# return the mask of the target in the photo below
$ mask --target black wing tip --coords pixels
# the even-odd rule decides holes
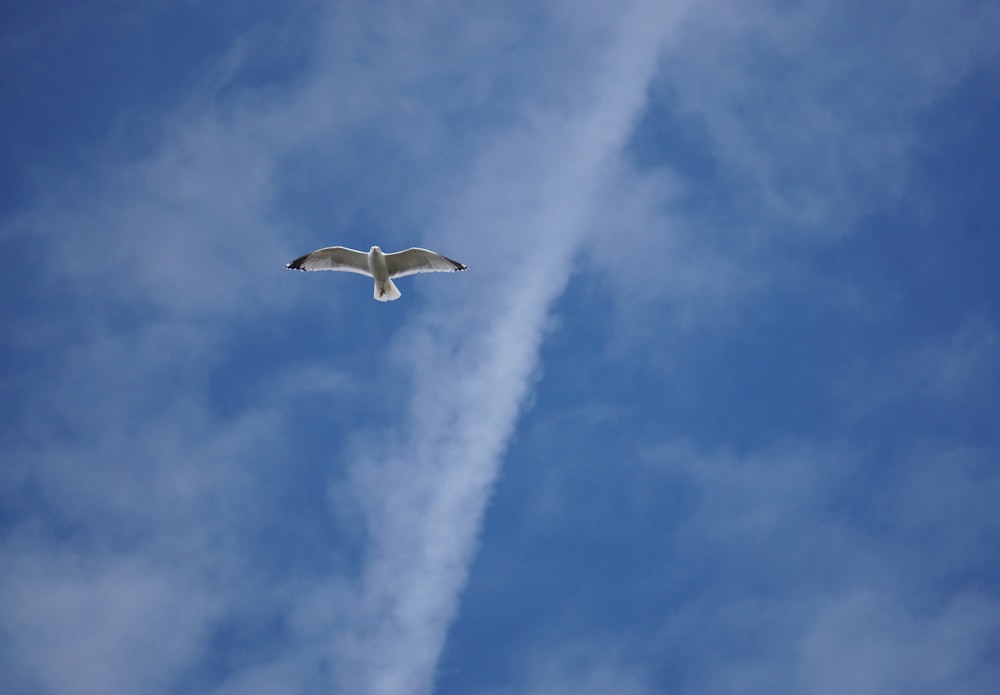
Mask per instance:
[[[300,257],[285,265],[286,269],[292,269],[305,271],[307,268],[302,267],[304,262],[309,254]]]
[[[451,258],[445,256],[441,256],[446,260],[454,266],[453,271],[462,271],[467,270],[468,266]]]

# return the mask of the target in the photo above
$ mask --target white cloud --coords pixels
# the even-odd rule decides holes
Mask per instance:
[[[648,450],[645,460],[663,480],[652,485],[686,486],[691,502],[665,540],[674,563],[685,568],[684,576],[700,577],[703,585],[682,602],[662,604],[662,625],[652,649],[662,653],[669,676],[684,684],[678,692],[929,692],[987,692],[998,674],[987,656],[1000,619],[1000,605],[973,578],[996,571],[987,540],[995,536],[998,522],[989,504],[996,497],[997,475],[990,469],[990,450],[904,450],[889,458],[839,442],[815,443],[791,442],[738,456],[702,451],[683,441]]]
[[[700,309],[726,307],[763,282],[742,263],[753,244],[727,243],[756,224],[711,233],[670,206],[690,192],[681,178],[658,172],[637,174],[621,154],[656,74],[676,83],[686,107],[702,114],[725,165],[759,184],[765,208],[794,220],[815,218],[825,207],[806,189],[782,190],[794,159],[821,164],[807,179],[851,197],[856,163],[865,182],[896,169],[899,145],[857,111],[836,112],[822,133],[781,134],[786,113],[743,124],[738,108],[753,97],[736,88],[744,78],[740,39],[756,35],[780,57],[807,58],[777,89],[804,87],[791,103],[801,118],[816,116],[829,94],[869,66],[863,59],[830,73],[789,26],[766,13],[739,26],[706,27],[704,16],[675,34],[688,3],[637,2],[623,10],[561,2],[545,6],[540,20],[560,41],[524,41],[520,16],[435,3],[341,6],[315,23],[321,46],[301,74],[281,88],[252,81],[254,47],[272,33],[245,39],[177,111],[162,118],[148,154],[135,158],[125,137],[108,158],[95,158],[93,179],[69,183],[49,172],[35,207],[4,227],[4,237],[30,244],[43,272],[34,287],[49,307],[65,305],[73,314],[35,312],[6,344],[37,350],[38,373],[10,376],[25,404],[17,419],[25,438],[5,437],[3,495],[20,517],[4,538],[3,635],[17,662],[0,664],[0,683],[58,692],[165,690],[187,681],[220,692],[327,691],[333,681],[349,692],[426,692],[461,594],[492,484],[534,378],[552,303],[562,293],[585,246],[594,242],[626,293],[643,294],[642,277],[628,273],[632,254],[663,256],[674,271],[653,279],[649,297],[695,308],[680,315],[696,323]],[[794,522],[826,497],[827,472],[846,458],[802,445],[742,456],[673,450],[692,465],[674,471],[717,493],[679,532],[691,553],[707,538],[722,543],[770,534],[808,549]],[[422,242],[470,263],[470,272],[413,285],[392,320],[357,318],[382,309],[344,277],[345,292],[318,292],[280,263],[342,233],[386,245]],[[285,510],[277,481],[295,479],[310,463],[298,459],[305,436],[314,453],[326,449],[332,511],[302,567],[281,568],[281,528],[317,508]],[[287,310],[343,339],[345,323],[362,333],[346,361],[310,353],[304,365],[242,364],[235,343],[263,337]],[[647,688],[646,672],[612,657],[580,672],[576,653],[529,672],[525,687],[580,692]],[[242,610],[275,612],[283,631],[277,642],[230,663],[205,665],[214,629]],[[948,87],[976,58],[960,51],[963,24],[948,43],[950,71],[916,74],[920,104]],[[806,674],[826,669],[841,622],[820,615],[810,638]],[[839,528],[817,533],[878,576],[875,550]],[[245,395],[229,414],[212,402],[214,378],[226,368],[240,374]],[[855,136],[858,125],[874,156],[832,155],[823,138]],[[885,85],[890,68],[856,88],[854,108]],[[959,343],[981,359],[996,339],[980,332]],[[946,383],[959,390],[970,374],[958,368]],[[298,418],[328,418],[306,433]],[[137,635],[150,637],[149,648],[136,657]],[[966,496],[964,473],[951,481]],[[363,412],[367,427],[347,416]],[[895,115],[914,107],[905,98]]]
[[[802,260],[859,231],[858,223],[867,214],[901,205],[914,209],[920,204],[907,198],[912,167],[921,150],[916,135],[927,110],[998,54],[986,28],[998,24],[997,10],[987,3],[965,2],[962,9],[891,2],[870,4],[844,12],[842,3],[819,0],[797,3],[732,3],[724,0],[698,5],[683,19],[683,28],[666,48],[643,120],[645,127],[661,129],[665,152],[640,139],[632,159],[615,163],[621,171],[614,184],[605,188],[591,228],[592,266],[606,275],[602,284],[614,290],[623,320],[623,341],[637,345],[654,338],[642,330],[642,314],[651,303],[666,314],[675,332],[724,323],[771,290],[801,283]],[[689,157],[681,144],[691,141],[708,174],[688,177]]]
[[[991,693],[1000,675],[1000,669],[989,665],[989,645],[1000,622],[1000,603],[971,595],[961,595],[928,615],[919,615],[890,596],[860,592],[825,600],[803,641],[801,665],[796,679],[798,691],[818,694],[851,692],[860,694],[894,692],[925,693]]]
[[[874,4],[846,14],[841,4],[820,0],[778,8],[770,4],[712,3],[711,10],[694,15],[666,61],[661,79],[679,95],[680,108],[701,117],[715,146],[716,161],[737,177],[750,194],[740,202],[749,218],[742,234],[837,238],[851,232],[858,215],[883,207],[903,192],[912,153],[915,119],[927,105],[944,95],[996,51],[985,27],[996,22],[996,10],[981,3],[967,3],[967,10],[892,2]]]
[[[545,111],[488,150],[469,186],[456,191],[457,211],[446,210],[437,248],[458,248],[475,219],[478,256],[460,256],[475,270],[459,280],[470,283],[450,299],[435,303],[416,324],[402,332],[397,362],[413,374],[413,395],[401,429],[385,449],[374,440],[385,435],[375,430],[360,436],[355,448],[366,458],[354,469],[353,485],[364,502],[372,544],[359,599],[362,613],[342,633],[338,645],[341,689],[356,692],[423,692],[428,686],[471,559],[480,519],[520,406],[529,387],[549,306],[566,284],[595,189],[601,184],[605,164],[623,144],[641,104],[661,41],[672,26],[651,7],[636,6],[619,27],[596,73],[573,77],[584,87],[576,103],[554,113]]]
[[[165,691],[172,685],[173,675],[197,656],[200,639],[217,610],[196,573],[187,574],[136,558],[102,557],[98,551],[66,551],[24,555],[7,564],[0,588],[6,598],[2,616],[5,623],[19,628],[5,635],[8,653],[26,674],[19,686],[7,681],[5,687],[21,687],[23,692],[81,693],[104,692]],[[12,555],[9,543],[4,554]]]
[[[283,682],[303,691],[328,689],[328,677],[352,692],[426,692],[460,594],[490,489],[535,369],[550,305],[565,287],[606,164],[622,146],[642,105],[660,47],[684,4],[637,3],[620,11],[589,14],[577,6],[548,8],[553,26],[572,16],[559,45],[533,49],[550,62],[511,79],[501,135],[475,129],[438,154],[450,130],[439,125],[464,107],[442,98],[456,82],[451,66],[480,50],[472,40],[444,53],[424,50],[443,37],[433,26],[473,28],[493,57],[507,52],[511,29],[502,16],[475,17],[440,8],[335,11],[319,33],[333,37],[311,72],[282,91],[240,84],[240,49],[176,112],[163,117],[147,156],[135,158],[123,137],[90,180],[68,183],[48,173],[36,206],[5,226],[5,236],[43,247],[47,274],[38,285],[46,299],[64,297],[77,317],[35,315],[27,329],[46,369],[20,417],[32,440],[9,450],[21,464],[5,476],[5,493],[33,493],[2,550],[16,571],[5,576],[4,593],[19,603],[4,613],[4,635],[43,692],[165,690],[187,680],[221,691],[264,692]],[[419,213],[435,233],[393,230],[389,239],[437,246],[473,266],[436,299],[426,286],[428,307],[391,337],[373,381],[377,389],[405,383],[372,410],[400,415],[353,438],[352,450],[362,453],[333,501],[349,493],[366,520],[365,564],[357,578],[344,557],[299,574],[266,578],[267,549],[254,547],[275,520],[275,488],[261,498],[276,469],[295,460],[278,452],[302,388],[262,389],[273,376],[248,375],[247,396],[231,416],[211,405],[211,377],[234,356],[231,342],[248,320],[271,318],[309,290],[291,284],[281,265],[298,247],[284,236],[302,236],[280,215],[290,193],[284,182],[328,164],[325,180],[378,171],[351,139],[372,127],[376,141],[400,144],[400,152],[377,165],[420,160],[433,166],[427,182],[394,196],[371,188],[366,194],[399,199],[402,209],[428,190],[449,196]],[[256,597],[285,619],[286,642],[261,653],[253,665],[235,663],[202,673],[214,629]],[[284,370],[289,379],[322,379],[329,403],[360,396],[349,381],[324,367]],[[501,103],[494,83],[483,88],[479,110]],[[324,305],[321,321],[336,321],[343,308]],[[151,640],[141,659],[132,655],[142,634]],[[442,172],[451,163],[464,171],[472,163],[470,177]],[[51,578],[42,568],[71,565]],[[6,683],[15,678],[14,665],[4,665]],[[342,467],[334,448],[329,473]],[[506,67],[488,76],[503,84]],[[371,301],[361,292],[345,301]],[[337,559],[340,548],[319,550]]]

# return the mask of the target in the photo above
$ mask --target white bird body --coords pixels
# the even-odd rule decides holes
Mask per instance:
[[[396,300],[402,295],[391,279],[418,273],[459,271],[467,269],[466,265],[426,249],[414,247],[399,252],[386,254],[377,246],[372,246],[368,254],[341,246],[320,248],[287,264],[286,268],[306,271],[323,270],[333,270],[357,273],[374,278],[374,299],[385,302]]]
[[[392,301],[400,297],[401,293],[391,280],[386,257],[379,247],[372,245],[367,258],[367,262],[370,273],[375,280],[374,295],[375,299],[381,301]]]

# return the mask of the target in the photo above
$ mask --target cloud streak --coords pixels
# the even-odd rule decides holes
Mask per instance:
[[[389,4],[366,16],[350,5],[323,17],[323,45],[312,71],[280,88],[252,85],[252,51],[238,46],[177,111],[161,119],[152,153],[137,158],[125,137],[87,180],[69,182],[54,173],[41,185],[36,204],[5,223],[4,240],[34,239],[58,273],[37,280],[33,303],[66,303],[77,311],[66,317],[38,313],[19,336],[4,336],[14,350],[35,350],[36,368],[4,384],[26,404],[17,417],[25,440],[4,440],[15,465],[4,471],[4,496],[16,513],[4,538],[3,635],[16,661],[2,661],[2,683],[14,689],[70,693],[195,688],[215,692],[340,691],[362,693],[427,692],[475,550],[479,525],[520,409],[530,390],[551,305],[566,287],[608,162],[618,157],[646,97],[660,49],[684,5],[636,2],[617,12],[552,3],[542,14],[561,31],[562,48],[536,52],[542,69],[508,80],[496,72],[471,108],[484,110],[508,100],[492,130],[474,129],[432,157],[449,133],[435,122],[467,107],[435,100],[456,78],[445,69],[473,44],[436,58],[422,54],[437,22],[473,29],[492,51],[502,52],[513,35],[510,20],[489,14],[484,21],[434,6],[414,24],[375,21],[398,10]],[[358,395],[358,381],[311,357],[308,368],[283,370],[329,386],[275,389],[265,398],[255,376],[235,412],[222,411],[211,386],[215,374],[240,357],[234,343],[252,321],[277,320],[297,295],[314,291],[276,280],[294,247],[292,221],[277,218],[288,206],[289,187],[324,161],[333,161],[320,180],[336,183],[356,165],[365,171],[420,162],[433,168],[427,183],[400,192],[403,206],[432,217],[425,240],[390,231],[389,239],[438,247],[473,267],[436,297],[424,286],[427,307],[392,335],[392,321],[366,328],[386,344],[375,386],[408,384],[399,418],[338,439],[354,457],[333,500],[341,537],[352,534],[350,508],[362,512],[362,565],[355,567],[331,546],[332,560],[291,559],[292,567],[277,571],[273,536],[292,538],[295,520],[268,528],[281,503],[282,440],[303,395],[332,404]],[[364,158],[351,140],[375,125],[379,140],[400,142],[399,154]],[[244,637],[271,619],[283,638],[255,649],[251,663],[237,659]],[[386,49],[371,63],[356,54],[370,40]],[[447,194],[442,204],[423,208],[413,200],[430,192]],[[347,423],[339,408],[329,413],[328,429]],[[326,476],[343,470],[342,456],[334,454]],[[150,648],[135,652],[141,634],[155,635]],[[372,402],[369,412],[392,413],[397,406]],[[386,195],[372,188],[354,208]],[[349,308],[323,305],[323,315],[336,316]],[[452,164],[462,175],[441,173]]]
[[[927,681],[975,689],[993,676],[980,652],[995,626],[995,601],[954,578],[996,574],[987,552],[994,534],[991,412],[996,321],[985,308],[949,330],[902,336],[874,349],[848,306],[832,313],[802,256],[841,243],[859,218],[904,190],[916,114],[996,50],[968,17],[921,8],[881,22],[905,3],[878,3],[859,42],[830,2],[734,4],[552,2],[506,7],[431,2],[304,3],[282,21],[260,23],[184,74],[201,76],[174,109],[161,113],[166,96],[132,103],[107,146],[73,171],[33,171],[38,188],[30,205],[4,220],[0,241],[10,251],[2,342],[0,477],[0,689],[20,692],[417,693],[466,685],[435,673],[453,622],[476,608],[461,602],[496,482],[513,442],[529,441],[532,472],[484,548],[487,602],[526,617],[479,676],[532,691],[772,690],[797,678],[805,690],[838,676],[831,664],[867,659],[851,684],[863,691]],[[429,246],[469,264],[470,272],[403,285],[404,301],[381,308],[355,277],[291,274],[281,265],[295,255],[328,243]],[[506,569],[509,538],[523,525],[535,572]],[[549,365],[539,358],[557,305],[571,331],[558,334]],[[517,421],[536,396],[548,411],[520,432]],[[810,344],[809,333],[827,319],[832,346]],[[607,596],[606,610],[582,611],[572,602]],[[499,584],[536,589],[507,604]],[[922,555],[930,543],[940,566],[928,569]],[[699,154],[670,149],[691,137]],[[544,371],[554,389],[532,393]],[[944,653],[939,671],[917,668]],[[865,287],[837,288],[859,298]]]
[[[602,53],[600,70],[579,79],[585,88],[577,104],[559,113],[545,112],[499,141],[477,163],[477,175],[454,199],[466,202],[446,212],[434,245],[450,249],[462,243],[463,229],[473,217],[479,220],[478,266],[474,255],[461,298],[438,301],[401,334],[400,364],[413,375],[413,392],[398,444],[382,454],[370,455],[354,467],[351,484],[364,504],[371,545],[358,598],[359,612],[336,640],[341,691],[381,693],[426,692],[433,679],[433,671],[471,562],[480,521],[521,405],[530,388],[549,309],[566,285],[606,163],[618,155],[641,108],[663,39],[673,25],[649,5],[637,4],[615,26],[614,39]],[[370,448],[365,442],[356,444],[359,452]]]

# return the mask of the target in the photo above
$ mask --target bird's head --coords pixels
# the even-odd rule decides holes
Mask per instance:
[[[370,250],[371,251],[379,251],[381,250],[379,246],[375,245],[373,245]]]

